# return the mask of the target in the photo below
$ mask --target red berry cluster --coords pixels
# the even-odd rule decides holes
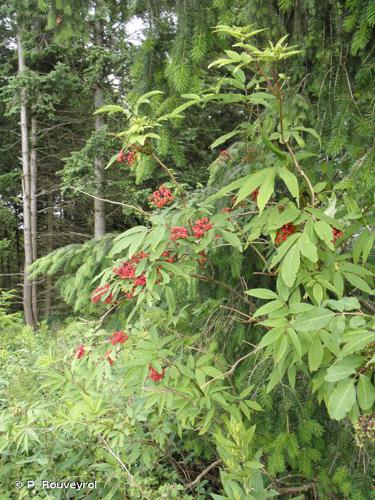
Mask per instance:
[[[254,190],[251,194],[252,201],[255,202],[257,201],[258,193],[259,195],[259,190],[255,189],[257,190]]]
[[[219,152],[219,155],[221,158],[228,159],[230,158],[230,153],[228,149],[224,149]]]
[[[289,236],[295,233],[296,229],[294,225],[290,223],[283,225],[281,229],[277,231],[275,242],[277,244],[279,244],[286,240]]]
[[[192,230],[195,237],[198,238],[202,237],[206,232],[210,230],[213,226],[212,224],[207,217],[204,217],[204,218],[196,220],[194,223]]]
[[[103,286],[99,287],[97,287],[92,293],[91,297],[91,301],[94,305],[95,304],[100,301],[102,297],[108,293],[110,286],[108,283]],[[107,304],[112,304],[113,300],[113,294],[111,293],[110,292],[104,301]]]
[[[175,241],[179,239],[186,239],[188,236],[188,231],[185,227],[175,226],[176,227],[172,227],[170,234],[170,239],[173,241]]]
[[[133,280],[133,290],[126,292],[126,297],[130,299],[134,297],[134,291],[137,286],[145,286],[147,282],[147,277],[146,279],[145,272],[136,277],[136,268],[138,263],[143,259],[148,258],[149,254],[143,251],[141,251],[129,260],[122,263],[119,267],[113,268],[113,272],[122,279],[126,279]]]
[[[123,149],[120,150],[117,156],[117,162],[120,163],[127,163],[130,168],[133,165],[137,158],[137,153],[136,149],[132,146],[130,146],[127,151],[126,154]]]
[[[343,232],[339,230],[336,228],[332,228],[332,232],[333,238],[332,242],[336,242],[335,241],[343,236]]]
[[[229,207],[226,207],[222,209],[222,213],[230,213],[234,210],[233,209]]]
[[[119,331],[114,332],[111,336],[109,340],[113,346],[114,345],[121,343],[121,344],[125,343],[128,339],[129,338],[127,334],[123,331],[119,330]]]
[[[162,380],[164,376],[165,372],[165,368],[162,369],[162,372],[159,373],[158,371],[153,368],[151,364],[149,366],[149,378],[155,382],[158,382]]]
[[[132,262],[131,261],[127,261],[123,263],[118,267],[114,268],[113,267],[113,272],[122,279],[131,279],[135,277],[136,268]]]
[[[160,188],[154,192],[153,193],[151,197],[149,198],[150,204],[154,205],[155,207],[160,208],[164,207],[164,206],[172,203],[174,199],[174,197],[169,189],[165,188],[164,186],[160,186]]]
[[[81,343],[76,349],[75,355],[76,359],[81,359],[85,354],[85,349],[83,345]]]

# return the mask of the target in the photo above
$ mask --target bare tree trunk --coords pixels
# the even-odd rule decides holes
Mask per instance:
[[[32,253],[32,261],[34,262],[37,258],[37,181],[37,151],[36,147],[37,139],[37,120],[35,116],[31,116],[31,128],[30,143],[31,147],[30,156],[30,187],[31,209],[31,231]],[[39,321],[38,320],[37,284],[32,282],[32,308],[35,322]]]
[[[23,295],[23,304],[26,324],[35,328],[36,324],[32,308],[32,287],[29,279],[27,270],[32,261],[31,217],[31,193],[30,170],[28,136],[27,109],[27,98],[26,89],[22,88],[20,93],[21,103],[20,119],[21,131],[22,157],[22,163],[23,171],[22,180],[23,202],[24,247],[24,272]],[[18,62],[18,71],[20,75],[25,71],[25,66],[22,42],[21,33],[18,29],[17,38]]]
[[[105,235],[106,231],[105,208],[105,203],[101,200],[94,198],[94,230],[95,238],[98,239]],[[96,185],[96,196],[103,199],[104,175],[105,170],[103,158],[98,155],[95,159],[94,169]],[[95,92],[94,96],[95,102],[95,109],[100,108],[103,104],[103,93],[100,85],[101,83],[101,79],[98,75],[98,80],[95,86]],[[95,21],[95,43],[98,47],[103,45],[103,27],[101,21]],[[95,116],[95,131],[100,132],[105,124],[101,114]]]

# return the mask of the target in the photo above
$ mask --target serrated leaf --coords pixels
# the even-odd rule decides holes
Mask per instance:
[[[281,276],[283,280],[288,287],[292,287],[296,279],[297,274],[300,266],[300,251],[297,244],[294,244],[287,253],[282,262],[280,268],[281,272]]]
[[[371,382],[370,378],[363,374],[361,374],[358,381],[357,390],[357,395],[359,407],[363,410],[368,410],[372,408],[375,401],[375,388]]]
[[[268,289],[260,288],[256,288],[258,289],[254,289],[246,290],[245,292],[246,294],[257,298],[270,300],[274,299],[278,299],[279,297],[276,293]]]
[[[260,317],[258,316],[266,315],[270,313],[279,309],[284,306],[284,302],[278,299],[273,301],[272,301],[265,304],[256,310],[254,314],[253,313],[253,318]]]
[[[299,187],[297,177],[290,170],[285,167],[283,167],[279,169],[279,175],[285,184],[287,188],[291,194],[297,201],[298,205],[299,203]]]
[[[259,349],[263,348],[277,341],[278,338],[283,334],[285,330],[284,327],[276,327],[278,328],[274,328],[265,334],[258,346],[258,350]]]
[[[349,379],[340,381],[329,397],[328,402],[327,408],[329,413],[332,418],[336,420],[340,420],[344,418],[346,414],[350,411],[355,403],[356,399],[356,393],[353,379]]]
[[[271,197],[274,191],[275,173],[275,169],[269,169],[267,175],[261,183],[257,197],[257,203],[259,210],[260,214],[263,212],[264,208]]]
[[[335,363],[328,368],[326,376],[323,378],[328,382],[337,382],[341,380],[345,379],[349,377],[356,372],[356,370],[361,364],[362,360],[357,357],[349,357],[351,358],[346,358]]]
[[[324,349],[321,342],[319,335],[316,335],[313,341],[310,346],[308,353],[308,359],[309,367],[311,371],[317,371],[320,366],[323,359]]]
[[[315,307],[297,316],[292,324],[293,327],[298,331],[305,332],[312,331],[316,331],[326,326],[335,315],[335,313],[329,310],[324,308]]]

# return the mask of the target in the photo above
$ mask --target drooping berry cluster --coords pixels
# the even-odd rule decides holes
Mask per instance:
[[[111,335],[111,336],[109,340],[110,341],[112,345],[121,344],[125,343],[128,339],[129,338],[128,336],[124,331],[120,330],[115,332]]]
[[[184,239],[188,238],[188,231],[185,227],[175,226],[171,228],[170,236],[170,240],[175,241],[179,239]]]
[[[354,425],[355,435],[356,444],[361,448],[363,448],[366,441],[370,443],[375,443],[375,413],[370,414],[361,415],[358,420]]]
[[[192,229],[195,237],[198,238],[202,237],[206,232],[210,230],[213,226],[212,224],[207,217],[205,217],[195,221]]]
[[[98,303],[101,299],[101,298],[107,294],[108,294],[103,302],[107,304],[112,304],[113,302],[113,295],[112,293],[108,293],[110,286],[107,282],[104,286],[98,287],[92,292],[91,298],[91,302],[94,304]]]
[[[277,231],[275,242],[276,244],[280,244],[286,240],[289,236],[295,233],[296,229],[294,225],[290,223],[283,225],[281,229]]]
[[[332,242],[336,242],[335,241],[343,236],[343,232],[339,230],[336,228],[332,228],[332,234],[333,238]]]
[[[136,149],[132,146],[131,146],[127,149],[126,153],[122,148],[119,152],[117,156],[117,162],[120,163],[126,163],[130,167],[133,165],[137,158],[137,153]]]
[[[165,186],[160,186],[158,190],[154,191],[152,195],[149,199],[151,205],[153,205],[158,208],[160,208],[164,207],[164,206],[172,203],[174,199],[174,197],[169,189],[164,187]]]
[[[162,372],[156,372],[158,371],[154,369],[150,363],[149,368],[149,378],[155,382],[157,382],[161,381],[164,377],[165,372],[165,368],[162,369]]]

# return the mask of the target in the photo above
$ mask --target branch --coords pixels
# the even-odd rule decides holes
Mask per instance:
[[[148,216],[152,215],[148,212],[144,211],[141,207],[111,200],[102,198],[99,197],[86,192],[76,187],[70,186],[72,189],[92,198],[112,204],[123,206],[131,209],[142,214],[143,215]]]
[[[221,461],[219,458],[218,460],[217,460],[211,464],[198,475],[195,480],[187,484],[186,487],[188,489],[194,488],[208,472],[219,465]]]

